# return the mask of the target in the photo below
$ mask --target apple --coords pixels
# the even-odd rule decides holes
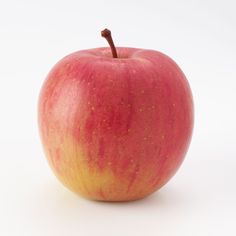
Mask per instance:
[[[184,158],[190,143],[193,126],[193,102],[190,87],[184,74],[172,59],[158,51],[133,48],[115,47],[109,30],[105,29],[102,33],[111,47],[98,48],[78,51],[65,57],[54,66],[48,75],[42,87],[39,99],[38,113],[40,134],[43,146],[49,163],[55,174],[62,183],[71,190],[89,199],[105,201],[126,201],[144,198],[162,187],[176,172]]]

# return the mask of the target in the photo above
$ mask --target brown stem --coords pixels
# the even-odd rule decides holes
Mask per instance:
[[[111,31],[108,29],[103,29],[105,30],[101,31],[101,36],[105,38],[109,44],[110,46],[113,57],[114,58],[118,58],[116,48],[113,41],[111,34]]]

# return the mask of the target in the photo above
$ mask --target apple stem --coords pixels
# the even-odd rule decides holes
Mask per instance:
[[[108,29],[103,29],[105,30],[101,31],[101,36],[105,38],[109,44],[110,46],[113,57],[114,58],[118,58],[116,48],[113,41],[111,34],[111,31]]]

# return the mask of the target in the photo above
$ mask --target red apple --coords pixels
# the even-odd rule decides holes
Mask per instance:
[[[42,142],[49,163],[55,174],[63,184],[73,191],[91,199],[106,201],[128,201],[142,198],[152,193],[164,185],[176,172],[183,160],[190,142],[193,125],[193,104],[191,90],[184,74],[174,61],[167,56],[157,51],[141,49],[119,47],[115,48],[108,30],[104,30],[103,35],[110,44],[111,48],[99,48],[80,51],[70,54],[57,63],[50,72],[42,88],[39,100],[39,125]]]

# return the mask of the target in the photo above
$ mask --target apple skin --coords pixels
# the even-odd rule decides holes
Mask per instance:
[[[184,158],[191,140],[193,125],[193,103],[191,90],[184,74],[174,61],[167,56],[157,51],[132,48],[117,47],[118,58],[112,58],[110,48],[98,48],[80,51],[70,54],[57,63],[50,72],[43,85],[39,98],[38,115],[40,135],[48,161],[55,174],[62,183],[71,190],[89,199],[105,201],[126,201],[140,199],[154,192],[164,185],[176,172]]]

